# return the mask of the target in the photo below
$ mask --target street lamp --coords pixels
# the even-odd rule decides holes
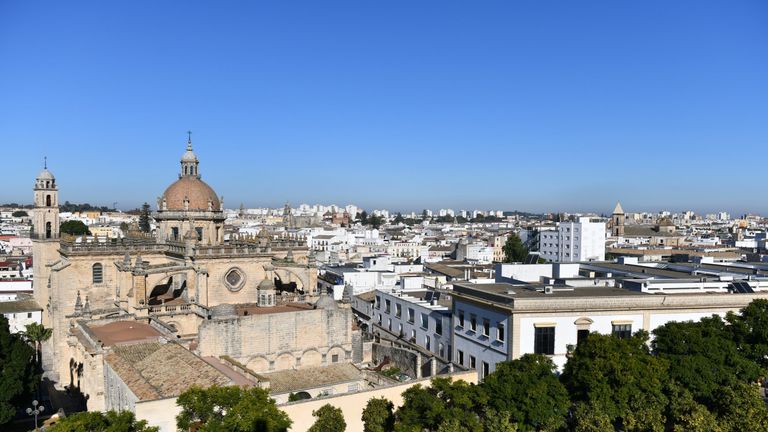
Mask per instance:
[[[44,410],[44,406],[40,405],[39,404],[37,400],[33,400],[32,403],[33,407],[31,408],[27,408],[26,410],[27,414],[31,416],[33,415],[34,416],[35,424],[35,430],[39,429],[38,428],[38,415],[42,413]]]

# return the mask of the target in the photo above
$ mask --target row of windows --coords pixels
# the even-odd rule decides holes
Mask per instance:
[[[496,341],[505,342],[505,325],[501,322],[496,322]],[[490,338],[490,331],[491,327],[490,320],[487,319],[483,319],[481,332],[482,336]],[[470,314],[469,325],[469,330],[473,332],[477,332],[477,328],[478,320],[476,314]],[[465,314],[463,310],[458,310],[457,319],[457,327],[461,328],[465,328]]]
[[[548,327],[536,327],[534,334],[534,354],[554,355],[555,335],[555,326]],[[630,337],[632,332],[631,324],[614,324],[612,327],[612,335],[619,338],[625,339]],[[579,329],[577,332],[577,344],[582,342],[589,334],[589,329]]]
[[[468,367],[470,369],[477,369],[477,362],[476,357],[471,355],[467,356],[469,361],[466,365],[464,362],[465,357],[463,350],[457,350],[457,363],[462,366]],[[481,361],[481,377],[484,378],[490,373],[490,363],[483,361]]]
[[[429,314],[425,313],[420,313],[420,325],[424,330],[429,330]],[[415,310],[412,308],[407,308],[407,322],[413,324],[415,323]],[[438,319],[435,319],[435,333],[442,336],[442,320]],[[397,303],[395,305],[395,318],[402,318],[402,308],[401,304]],[[385,313],[390,314],[391,312],[391,301],[388,299],[384,299],[384,309]],[[380,296],[376,296],[376,308],[381,310],[381,300]]]

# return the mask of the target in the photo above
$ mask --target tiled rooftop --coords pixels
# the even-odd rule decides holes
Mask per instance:
[[[321,367],[293,370],[286,370],[262,375],[266,377],[270,383],[270,393],[275,394],[290,392],[327,386],[348,382],[363,380],[363,374],[352,364],[344,363]]]
[[[141,401],[175,397],[193,385],[208,387],[215,385],[232,385],[232,380],[224,374],[203,360],[179,345],[174,343],[151,342],[135,344],[115,346],[104,359]]]

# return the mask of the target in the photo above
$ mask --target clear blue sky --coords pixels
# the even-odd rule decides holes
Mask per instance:
[[[249,2],[145,1],[105,2],[0,0],[0,147],[3,151],[1,201],[31,202],[31,187],[45,154],[59,182],[62,200],[134,207],[144,201],[152,202],[176,176],[188,129],[192,130],[203,176],[232,207],[324,202],[401,209],[480,207],[540,211],[610,211],[619,199],[627,211],[663,209],[768,213],[765,195],[765,162],[768,155],[768,1],[742,1],[365,1]]]

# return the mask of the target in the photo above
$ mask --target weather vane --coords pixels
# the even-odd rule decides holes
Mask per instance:
[[[44,169],[47,169],[47,156],[44,156]]]
[[[192,133],[191,131],[187,131],[188,135],[188,142],[191,143],[191,133]]]

